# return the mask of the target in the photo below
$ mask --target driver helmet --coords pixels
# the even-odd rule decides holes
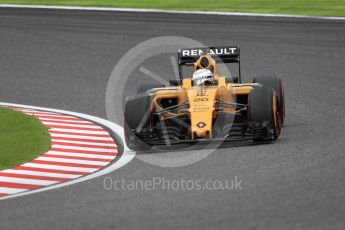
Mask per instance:
[[[192,78],[194,85],[199,86],[201,85],[214,84],[214,80],[213,73],[208,69],[197,69],[193,74]]]

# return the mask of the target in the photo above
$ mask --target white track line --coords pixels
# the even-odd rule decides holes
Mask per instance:
[[[37,110],[27,109],[20,109],[18,110],[23,112],[24,113],[34,114],[32,113],[37,114],[40,115],[38,114],[45,115],[59,115],[58,113],[46,112]]]
[[[65,151],[58,149],[59,150],[54,149],[49,152],[51,152],[58,151],[63,154],[69,153],[78,154],[85,154],[85,156],[92,154],[93,155],[108,156],[113,156],[111,157],[115,158],[113,157],[117,155],[117,152],[111,153],[105,153],[93,152],[95,153],[91,152],[86,153],[75,151],[66,151],[65,149]]]
[[[114,140],[110,137],[106,137],[90,136],[74,134],[55,133],[50,133],[50,136],[55,137],[68,138],[81,139],[86,141],[88,140],[105,141],[112,141]]]
[[[96,125],[87,124],[83,125],[79,124],[65,124],[53,122],[50,122],[42,121],[42,123],[48,126],[61,126],[75,128],[75,127],[78,128],[87,128],[99,130],[101,130],[103,129]]]
[[[39,118],[40,117],[45,118],[57,119],[61,120],[62,119],[68,119],[79,120],[81,119],[71,116],[63,115],[47,114],[40,114]],[[35,114],[33,113],[28,113],[31,114]]]
[[[31,167],[41,169],[51,169],[60,170],[76,172],[81,172],[79,173],[85,172],[90,173],[95,171],[100,167],[96,166],[93,168],[86,168],[78,167],[62,166],[58,165],[44,164],[31,163],[27,163],[22,166],[24,166]]]
[[[2,172],[9,173],[24,175],[41,176],[49,177],[64,178],[68,179],[71,178],[77,178],[83,175],[68,174],[54,173],[43,172],[35,171],[25,170],[21,170],[7,169],[9,170],[5,170]]]
[[[109,162],[97,161],[83,160],[73,159],[63,158],[59,158],[44,156],[40,156],[42,157],[39,157],[35,160],[39,160],[53,162],[69,163],[82,164],[90,166],[95,166],[97,169],[97,166],[104,166],[108,164],[109,164]]]
[[[50,151],[46,153],[42,156],[47,155],[51,155],[64,156],[81,157],[89,158],[102,159],[110,160],[114,158],[113,156],[103,155],[90,154],[76,153],[65,152],[57,151]]]
[[[98,148],[79,147],[72,146],[58,145],[54,144],[53,143],[52,148],[56,148],[68,150],[77,150],[75,151],[81,150],[95,152],[106,152],[113,153],[118,152],[113,150],[115,149]]]
[[[109,135],[108,132],[104,131],[97,131],[81,130],[77,130],[70,128],[72,129],[62,128],[51,128],[50,130],[62,132],[74,133],[79,134],[100,134]]]
[[[10,188],[0,187],[0,193],[9,194],[13,194],[21,192],[28,191],[28,189],[24,189]],[[5,199],[10,196],[6,196],[8,197],[1,198],[0,200]]]
[[[88,124],[93,124],[92,122],[79,120],[67,120],[59,119],[47,118],[39,117],[39,119],[43,122],[66,122],[73,123]]]
[[[155,9],[125,8],[100,7],[91,7],[69,6],[58,6],[36,5],[29,5],[7,4],[0,4],[0,8],[18,8],[41,9],[64,10],[94,11],[103,11],[122,12],[126,12],[149,13],[154,13],[177,14],[187,14],[210,15],[232,16],[267,17],[273,17],[288,18],[311,19],[334,20],[345,20],[345,17],[321,16],[294,15],[288,14],[273,14],[255,13],[233,12],[226,12],[204,11],[200,11],[166,10]]]
[[[78,141],[68,140],[53,139],[52,142],[56,143],[57,144],[63,145],[74,144],[79,144],[84,145],[82,144],[88,145],[92,145],[96,147],[99,146],[116,147],[118,146],[114,143],[115,144],[109,143],[93,142]]]
[[[46,186],[60,182],[58,181],[52,181],[44,180],[30,179],[16,178],[12,177],[0,176],[0,180],[3,182],[7,182],[14,183],[22,184],[37,185]]]
[[[92,136],[84,136],[76,134],[65,134],[55,133],[51,133],[49,134],[53,137],[71,138],[79,139],[90,140],[101,140],[108,141],[112,141],[114,140],[110,137],[106,137]]]

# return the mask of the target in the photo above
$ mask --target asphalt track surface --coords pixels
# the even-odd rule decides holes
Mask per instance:
[[[210,45],[239,44],[241,48],[243,76],[248,81],[259,73],[278,72],[285,82],[287,118],[280,140],[276,144],[217,149],[214,153],[198,163],[180,168],[165,168],[151,165],[135,159],[124,167],[108,175],[115,180],[151,180],[154,176],[170,180],[182,178],[188,180],[225,180],[238,176],[242,181],[242,190],[228,191],[178,191],[146,190],[124,191],[108,191],[103,188],[103,177],[59,189],[0,202],[0,229],[252,229],[345,229],[345,170],[344,117],[345,25],[344,21],[329,21],[301,19],[211,16],[133,13],[114,13],[42,10],[0,9],[0,99],[4,101],[63,109],[105,117],[105,90],[108,79],[118,59],[136,44],[150,38],[163,35],[186,36]],[[170,67],[162,58],[160,65]]]

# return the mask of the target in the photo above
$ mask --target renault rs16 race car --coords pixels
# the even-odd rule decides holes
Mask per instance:
[[[206,141],[241,141],[245,140],[262,141],[274,141],[279,137],[285,118],[284,91],[281,78],[274,76],[263,76],[255,77],[252,83],[242,83],[240,67],[240,49],[238,46],[222,47],[184,49],[178,50],[178,59],[180,80],[171,80],[169,87],[158,84],[142,85],[138,88],[137,95],[127,97],[125,107],[125,119],[124,123],[126,143],[132,150],[147,150],[154,146],[163,145],[172,145],[182,143],[196,143]],[[218,66],[222,63],[238,63],[238,77],[223,76],[219,73]],[[184,76],[182,67],[192,67],[194,72],[191,76]]]

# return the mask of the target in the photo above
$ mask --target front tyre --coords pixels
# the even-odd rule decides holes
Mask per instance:
[[[132,130],[128,125],[126,121],[125,120],[124,124],[125,140],[127,145],[131,150],[138,151],[147,151],[151,149],[152,147],[152,146],[143,142]]]
[[[277,94],[272,88],[264,87],[258,87],[253,89],[249,95],[248,100],[248,114],[249,120],[253,123],[258,123],[262,124],[266,123],[270,127],[262,128],[261,137],[255,138],[254,141],[261,141],[266,140],[266,137],[268,137],[272,140],[276,140],[279,136],[281,131],[281,121],[279,116],[278,107],[278,103]],[[267,133],[263,131],[268,129],[269,133]],[[266,134],[265,137],[262,133]]]
[[[139,137],[134,130],[140,129],[137,133],[141,133],[143,129],[147,127],[150,113],[150,95],[138,95],[136,96],[130,96],[126,98],[125,111],[124,124],[124,128],[126,143],[129,148],[137,151],[141,150],[146,151],[152,148],[152,146],[146,143],[142,140]]]
[[[262,76],[256,77],[253,79],[253,83],[257,83],[262,84],[264,88],[271,88],[276,92],[277,96],[278,112],[279,112],[280,120],[281,125],[283,125],[285,121],[285,100],[283,84],[281,78],[280,78],[276,76],[264,75]]]

